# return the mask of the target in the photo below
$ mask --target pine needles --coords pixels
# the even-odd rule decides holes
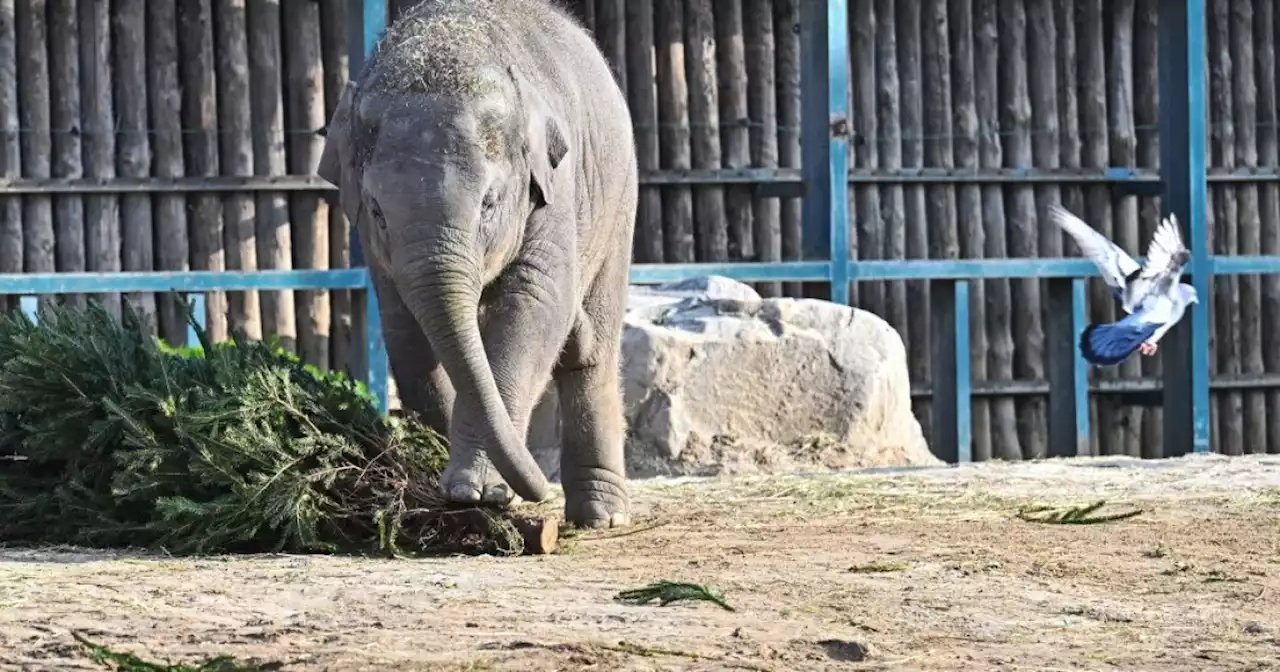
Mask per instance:
[[[736,611],[726,602],[722,592],[711,586],[682,582],[673,582],[664,580],[653,583],[641,588],[627,590],[620,592],[615,596],[615,600],[640,605],[657,600],[660,607],[676,601],[705,601],[713,603],[728,611]]]
[[[424,425],[379,414],[366,392],[340,373],[322,374],[269,343],[239,339],[213,345],[197,327],[202,348],[177,352],[144,335],[132,313],[117,321],[94,301],[86,310],[55,308],[42,315],[39,325],[17,310],[0,316],[0,455],[11,456],[0,462],[0,538],[8,542],[63,543],[98,547],[157,546],[175,554],[226,552],[336,552],[410,554],[464,551],[520,554],[524,542],[504,514],[450,509],[436,494],[436,482],[449,454],[443,440]]]

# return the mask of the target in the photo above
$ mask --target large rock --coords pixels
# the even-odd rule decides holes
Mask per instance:
[[[661,475],[941,464],[928,449],[911,408],[905,350],[900,337],[887,323],[872,313],[820,300],[762,299],[749,286],[714,275],[655,288],[632,287],[622,343],[624,403],[629,428],[628,471],[631,478]],[[554,394],[548,394],[537,412],[529,443],[550,477],[556,477],[559,448]]]

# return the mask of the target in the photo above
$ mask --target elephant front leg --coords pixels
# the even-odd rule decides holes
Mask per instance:
[[[522,283],[534,282],[527,273],[513,268],[494,290],[482,327],[482,338],[500,397],[517,436],[527,441],[531,414],[546,388],[554,365],[571,325],[568,297],[561,299],[560,294],[568,294],[570,280],[564,279],[548,291],[545,279],[538,279],[539,291],[523,291]],[[472,398],[458,398],[453,408],[450,462],[442,476],[441,485],[446,498],[456,503],[506,505],[515,496],[486,453],[486,447],[466,438],[485,435],[479,428],[493,415]]]

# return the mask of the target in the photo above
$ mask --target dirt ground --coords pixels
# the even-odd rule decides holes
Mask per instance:
[[[1155,462],[1103,458],[831,476],[765,476],[637,482],[638,521],[628,534],[591,534],[568,539],[558,555],[515,558],[474,557],[408,561],[286,556],[180,559],[56,550],[0,549],[0,670],[98,670],[69,632],[154,660],[187,661],[224,654],[278,664],[285,670],[847,670],[1259,670],[1280,668],[1280,456],[1235,458],[1207,456]],[[614,601],[616,592],[660,580],[691,581],[720,587],[736,612],[705,602],[636,606]],[[1052,525],[1018,518],[1020,505],[1083,505],[1104,498],[1108,509],[1144,508],[1139,517],[1093,525]]]

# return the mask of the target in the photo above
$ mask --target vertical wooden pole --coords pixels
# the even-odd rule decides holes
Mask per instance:
[[[117,122],[120,132],[117,145],[117,171],[124,177],[147,178],[151,171],[151,154],[148,113],[146,14],[147,0],[119,0],[113,8],[114,82]],[[120,211],[122,223],[122,263],[124,271],[153,271],[155,262],[152,198],[146,194],[127,194],[120,197]],[[156,331],[156,296],[152,293],[130,293],[124,297],[131,309],[144,323],[149,334]]]
[[[19,137],[19,71],[17,58],[16,9],[14,0],[0,0],[0,125],[4,130],[0,135],[0,177],[17,178],[21,176],[21,153]],[[0,199],[0,273],[22,273],[23,232],[22,198],[15,196]],[[0,295],[0,312],[18,308],[20,297]]]
[[[178,44],[176,6],[175,0],[147,0],[147,84],[152,147],[152,172],[156,177],[169,178],[181,177],[186,173],[182,143],[181,90],[179,78],[180,54]],[[189,271],[190,256],[185,194],[160,194],[155,198],[154,216],[158,271]],[[188,342],[185,307],[179,304],[181,297],[170,295],[157,296],[161,337],[172,346],[181,346]]]
[[[1161,354],[1170,364],[1164,367],[1164,437],[1167,457],[1209,451],[1209,313],[1211,300],[1212,272],[1205,216],[1207,206],[1206,145],[1205,0],[1164,0],[1159,21],[1160,53],[1159,76],[1160,83],[1161,174],[1164,188],[1163,203],[1165,212],[1177,215],[1193,257],[1188,269],[1200,301],[1188,309],[1188,315],[1161,340]]]
[[[244,0],[217,0],[214,5],[218,115],[220,123],[219,143],[221,168],[224,175],[247,176],[253,174],[254,167],[247,24]],[[252,193],[234,192],[224,196],[224,241],[227,268],[233,270],[254,271],[258,269],[257,246],[256,204]],[[235,292],[229,299],[230,313],[230,327],[250,339],[262,339],[263,331],[260,316],[259,294],[255,291]]]

